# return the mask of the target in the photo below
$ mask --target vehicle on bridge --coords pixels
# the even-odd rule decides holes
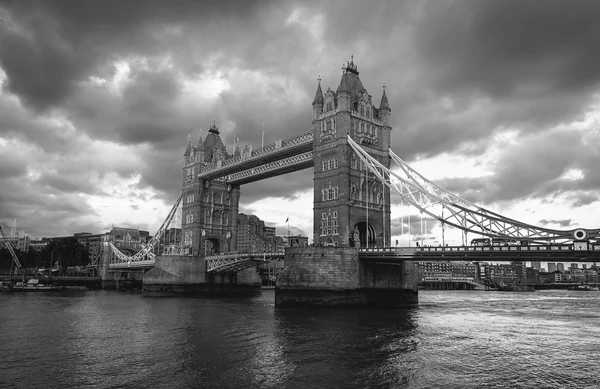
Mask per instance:
[[[476,238],[471,240],[471,246],[489,246],[491,245],[490,240],[489,238]]]

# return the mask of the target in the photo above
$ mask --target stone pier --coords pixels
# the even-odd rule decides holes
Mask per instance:
[[[275,306],[319,305],[356,305],[401,306],[412,305],[418,303],[418,273],[413,261],[402,261],[395,263],[379,263],[375,261],[364,262],[359,259],[358,250],[354,248],[344,247],[301,247],[287,249],[285,256],[285,267],[278,277],[275,292]]]
[[[207,295],[218,295],[222,296],[235,295],[253,295],[261,293],[261,279],[254,267],[229,274],[207,274],[204,259],[196,256],[165,255],[156,257],[155,266],[144,275],[142,292],[144,296],[167,296],[190,295],[198,296]]]

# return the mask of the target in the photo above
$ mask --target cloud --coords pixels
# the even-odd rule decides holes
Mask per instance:
[[[437,182],[469,200],[499,210],[510,209],[513,203],[532,199],[574,207],[593,206],[600,185],[597,113],[600,60],[592,48],[599,39],[598,3],[586,1],[509,1],[381,2],[376,3],[347,2],[147,1],[122,2],[88,1],[3,2],[0,6],[0,205],[0,222],[7,223],[18,215],[24,226],[51,234],[53,226],[66,233],[84,229],[98,231],[118,219],[112,209],[148,210],[135,201],[152,201],[158,215],[167,212],[181,187],[183,155],[189,133],[193,141],[215,121],[230,152],[233,136],[258,148],[264,123],[266,143],[300,134],[312,127],[312,102],[319,74],[324,88],[338,88],[341,66],[353,53],[362,81],[376,103],[380,101],[383,81],[392,109],[392,149],[411,164],[433,166]],[[312,188],[312,173],[310,169],[242,187],[242,207],[272,215],[261,199],[268,197],[292,201]],[[311,212],[307,211],[298,230],[311,232]],[[151,230],[153,220],[127,213],[134,225],[137,219]],[[125,193],[133,193],[134,203],[125,206]]]

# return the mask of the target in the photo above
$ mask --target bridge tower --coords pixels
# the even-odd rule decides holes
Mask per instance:
[[[219,129],[214,122],[210,128],[205,140],[201,132],[197,146],[192,146],[190,137],[184,154],[182,216],[182,245],[187,255],[202,256],[231,251],[237,247],[237,239],[238,233],[237,226],[240,192],[240,185],[228,185],[224,179],[200,180],[197,176],[200,168],[212,163],[218,166],[225,160],[231,157],[228,153],[220,137]],[[234,156],[238,156],[240,152],[236,139]]]
[[[390,167],[390,158],[387,151],[390,146],[391,136],[391,113],[384,87],[380,104],[378,108],[373,105],[371,96],[364,87],[359,77],[358,67],[354,63],[352,58],[342,69],[341,81],[335,92],[329,88],[323,95],[320,77],[313,105],[314,204],[314,245],[350,247],[359,247],[390,246],[390,192],[361,162],[347,142],[347,134],[386,167]]]

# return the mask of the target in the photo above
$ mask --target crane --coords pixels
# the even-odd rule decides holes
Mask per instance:
[[[22,266],[13,248],[11,243],[7,238],[3,231],[2,232],[2,228],[0,225],[0,234],[3,238],[5,247],[8,249],[12,257],[15,266],[16,265],[18,269]],[[12,265],[11,267],[11,274],[12,272]]]

